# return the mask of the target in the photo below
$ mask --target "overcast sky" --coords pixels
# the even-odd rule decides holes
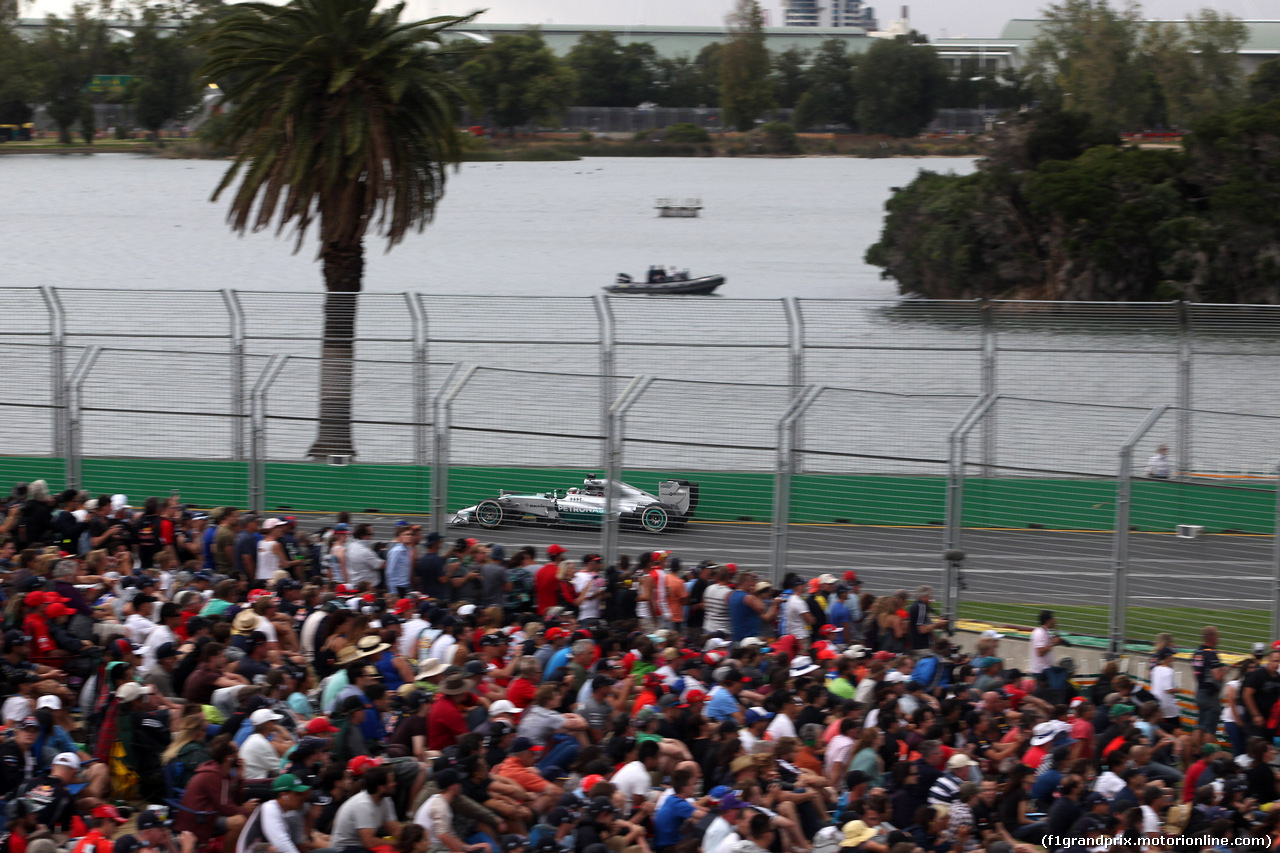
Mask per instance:
[[[487,0],[407,0],[412,15],[426,17],[438,14],[463,14],[482,7],[488,10],[481,19],[493,23],[583,24],[602,25],[623,29],[636,25],[704,25],[721,23],[734,0]],[[1042,0],[906,0],[872,3],[883,27],[899,16],[903,2],[907,2],[911,24],[931,37],[996,37],[1008,19],[1034,17],[1045,4]],[[1279,0],[1146,0],[1142,7],[1149,18],[1178,19],[1199,8],[1211,6],[1247,19],[1280,19]],[[66,13],[74,0],[37,0],[34,6],[24,1],[23,16],[38,16],[49,12]],[[782,0],[761,0],[773,24],[782,23]]]
[[[467,0],[407,0],[412,9],[423,14],[458,14],[485,7],[489,10],[482,18],[493,23],[594,24],[614,26],[676,24],[706,25],[722,22],[733,0],[545,0],[490,0],[486,4]],[[989,37],[998,35],[1007,19],[1035,17],[1046,4],[1040,0],[899,0],[892,2],[871,0],[882,26],[899,16],[902,4],[908,5],[911,24],[931,37]],[[1176,19],[1207,5],[1247,19],[1280,19],[1280,3],[1275,0],[1147,0],[1141,5],[1149,18]],[[761,0],[773,24],[782,23],[782,0]]]

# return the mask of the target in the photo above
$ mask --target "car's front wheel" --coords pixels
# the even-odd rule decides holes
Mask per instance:
[[[640,514],[640,523],[645,532],[654,533],[660,533],[668,527],[670,518],[666,509],[658,505],[651,505],[643,509]]]
[[[485,500],[476,506],[474,513],[474,518],[479,525],[487,529],[494,529],[500,526],[504,517],[503,507],[495,500]]]

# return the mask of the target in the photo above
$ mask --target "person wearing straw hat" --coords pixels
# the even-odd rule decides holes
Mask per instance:
[[[861,820],[847,822],[842,828],[843,836],[839,846],[844,849],[860,848],[877,835],[877,830]]]
[[[467,679],[459,672],[447,677],[440,683],[428,717],[427,748],[431,750],[442,750],[457,743],[458,738],[470,730],[462,710],[466,697],[474,690],[475,683]]]

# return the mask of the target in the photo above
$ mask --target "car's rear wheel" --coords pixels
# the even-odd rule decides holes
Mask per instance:
[[[658,505],[650,505],[642,510],[640,514],[640,523],[645,532],[652,533],[659,533],[665,530],[670,522],[670,518],[666,509]]]
[[[481,526],[487,529],[496,529],[503,523],[504,513],[502,506],[496,500],[485,500],[477,505],[474,514],[476,522]]]

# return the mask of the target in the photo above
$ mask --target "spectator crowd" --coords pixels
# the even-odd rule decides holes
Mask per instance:
[[[1052,612],[1043,611],[1026,645],[988,629],[964,653],[928,589],[867,591],[854,571],[773,581],[735,566],[656,550],[606,566],[598,554],[447,539],[400,520],[386,542],[344,515],[307,532],[295,517],[256,517],[227,506],[201,510],[153,497],[134,509],[125,495],[54,494],[39,480],[13,490],[0,529],[0,582],[4,611],[0,753],[1,852],[324,853],[942,853],[1106,850],[1110,847],[1234,850],[1280,844],[1276,741],[1280,726],[1280,642],[1227,667],[1210,625],[1189,649],[1162,634],[1130,675],[1113,659],[1092,683],[1078,682]],[[1173,663],[1190,658],[1197,726],[1185,725]]]

